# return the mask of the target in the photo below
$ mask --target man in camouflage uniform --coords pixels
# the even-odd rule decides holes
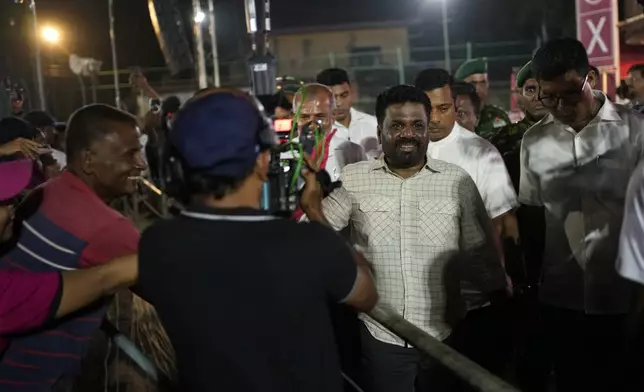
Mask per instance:
[[[537,80],[532,77],[531,62],[528,62],[518,73],[516,79],[516,86],[520,93],[517,98],[519,106],[525,113],[524,119],[516,123],[507,125],[497,130],[489,139],[497,148],[505,160],[508,171],[515,187],[518,192],[519,170],[519,155],[521,143],[524,133],[533,125],[547,114],[547,110],[543,106],[539,100],[539,86]]]
[[[454,74],[455,81],[462,81],[474,85],[482,104],[482,108],[479,117],[479,123],[476,129],[476,133],[482,137],[488,139],[496,132],[498,128],[511,124],[508,114],[502,109],[496,106],[489,104],[488,100],[489,88],[487,69],[487,59],[483,58],[480,58],[467,61],[460,65]]]

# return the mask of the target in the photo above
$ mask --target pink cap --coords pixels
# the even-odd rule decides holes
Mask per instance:
[[[0,163],[0,201],[5,201],[20,194],[29,184],[32,176],[33,168],[33,164],[31,160],[23,159],[22,160],[3,162]]]

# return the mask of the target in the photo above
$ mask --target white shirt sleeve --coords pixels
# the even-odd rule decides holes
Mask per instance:
[[[488,214],[491,219],[498,217],[518,207],[517,196],[510,177],[504,162],[498,150],[494,146],[490,145],[482,150],[481,155],[478,160],[478,164],[479,190]]]
[[[531,170],[528,163],[529,157],[527,149],[526,140],[525,135],[521,144],[520,155],[520,178],[518,199],[521,204],[532,206],[543,206],[540,189],[539,180],[538,176],[533,172]]]
[[[624,213],[624,217],[619,245],[619,255],[617,261],[617,269],[619,274],[624,277],[639,283],[644,284],[644,163],[637,167],[630,181],[628,188]]]

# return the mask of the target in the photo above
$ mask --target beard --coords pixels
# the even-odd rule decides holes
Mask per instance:
[[[393,167],[400,168],[407,168],[412,167],[424,162],[427,151],[427,143],[415,138],[401,138],[389,145],[383,148],[388,161]]]

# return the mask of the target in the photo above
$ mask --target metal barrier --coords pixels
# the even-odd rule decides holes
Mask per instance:
[[[519,390],[499,378],[450,347],[426,333],[394,311],[384,305],[380,304],[370,312],[369,316],[398,337],[409,343],[418,350],[434,358],[456,374],[460,378],[467,382],[473,387],[482,392],[519,392]],[[126,200],[124,210],[131,214],[130,218],[136,222],[142,221],[141,206],[147,209],[156,217],[162,217],[158,209],[153,207],[145,195],[139,195]],[[152,378],[156,379],[157,375],[149,373],[149,367],[145,368],[141,368]],[[137,363],[141,363],[140,358],[131,357]],[[131,356],[130,352],[125,351],[126,355]],[[168,217],[166,208],[164,216]],[[133,207],[132,203],[137,205]]]
[[[434,338],[387,307],[380,304],[368,315],[388,330],[409,343],[414,347],[436,359],[472,386],[483,392],[519,392],[519,390],[499,378],[445,344]]]

